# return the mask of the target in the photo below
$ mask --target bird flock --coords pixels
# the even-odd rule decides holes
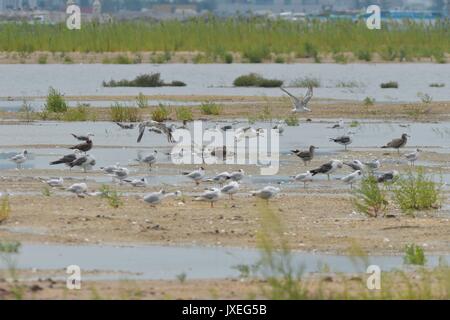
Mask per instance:
[[[368,172],[375,175],[378,182],[387,182],[395,180],[400,174],[395,170],[382,173],[377,171],[381,166],[379,159],[364,161],[357,160],[347,161],[333,159],[319,166],[291,177],[293,182],[302,182],[304,188],[315,179],[316,175],[326,175],[329,181],[332,175],[345,166],[351,169],[351,173],[339,178],[344,183],[350,185],[350,188]],[[212,177],[206,178],[206,169],[202,166],[195,170],[187,172],[181,172],[182,176],[193,181],[197,187],[203,182],[212,182],[216,187],[206,188],[202,194],[193,196],[194,201],[209,202],[211,207],[225,194],[231,201],[234,195],[239,192],[241,183],[245,176],[244,170],[240,169],[234,172],[221,172]],[[96,166],[96,160],[94,156],[88,153],[94,147],[92,132],[85,135],[71,134],[79,143],[69,148],[71,152],[51,162],[50,165],[66,165],[71,171],[75,166],[86,172]],[[141,142],[146,131],[151,133],[165,135],[168,143],[175,143],[174,132],[178,129],[187,129],[185,121],[180,125],[162,123],[151,120],[142,122],[137,126],[138,132],[137,143]],[[148,186],[147,178],[130,178],[130,170],[117,163],[112,165],[99,168],[104,174],[111,177],[114,183],[127,184],[136,188],[144,188]],[[313,88],[309,87],[305,96],[301,98],[296,97],[283,88],[279,88],[290,97],[293,107],[293,112],[311,111],[308,104],[313,94]],[[173,192],[161,191],[144,195],[143,201],[153,206],[159,204],[168,197],[183,197],[180,191]],[[235,129],[234,137],[236,141],[248,138],[255,138],[263,134],[262,128],[255,128],[250,125]],[[308,150],[291,149],[291,153],[299,158],[305,166],[310,165],[315,156],[315,152],[318,148],[312,144]],[[268,201],[281,192],[280,188],[269,185],[259,190],[251,191],[251,195]],[[158,154],[156,150],[148,155],[138,151],[135,161],[151,170],[153,165],[158,162]],[[99,195],[98,191],[89,193],[87,184],[83,182],[70,185],[64,190],[74,193],[79,197]],[[400,153],[399,149],[405,146],[410,136],[405,133],[400,138],[394,139],[381,147],[395,149]],[[345,151],[353,141],[352,136],[354,132],[349,131],[345,134],[328,140],[344,146]],[[24,151],[11,157],[10,160],[16,164],[18,170],[22,169],[23,165],[27,160],[28,150]],[[64,178],[41,179],[52,188],[64,188]],[[210,150],[210,155],[225,158],[229,155],[225,147]],[[406,160],[413,166],[418,158],[420,149],[405,155]],[[215,127],[206,129],[222,132],[233,129],[236,122],[230,125],[220,126],[217,122]],[[277,130],[281,136],[284,132],[284,121],[279,121],[272,129]],[[123,130],[132,130],[137,127],[133,124],[115,123]],[[345,129],[345,122],[341,119],[330,129]],[[177,154],[167,153],[168,157],[182,156],[185,150],[181,149]],[[205,148],[201,148],[202,156]]]

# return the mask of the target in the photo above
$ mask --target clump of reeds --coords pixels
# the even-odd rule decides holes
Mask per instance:
[[[55,112],[59,113],[62,112],[66,112],[68,108],[68,106],[63,96],[59,91],[52,87],[50,87],[49,90],[44,107],[46,111],[51,112]]]
[[[175,86],[177,87],[182,86],[186,86],[185,82],[179,81],[173,81],[170,83],[165,83],[161,78],[160,73],[152,73],[150,74],[144,74],[138,75],[135,79],[131,80],[123,79],[118,81],[114,80],[110,80],[109,82],[103,81],[103,86],[106,87],[152,87]]]
[[[405,250],[404,261],[405,264],[416,265],[422,265],[422,266],[426,264],[426,259],[423,248],[417,245],[413,244],[410,244],[405,246]]]
[[[138,108],[134,107],[128,107],[123,105],[118,102],[117,102],[112,106],[110,108],[110,112],[111,120],[115,122],[138,122],[142,120],[141,115]]]
[[[379,86],[383,89],[393,88],[397,89],[399,87],[398,82],[393,81],[389,81],[389,82],[379,84],[381,85]]]
[[[220,114],[222,110],[222,106],[213,102],[203,102],[200,107],[202,113],[206,115],[220,115]]]
[[[234,80],[233,84],[237,87],[279,87],[283,85],[283,81],[275,79],[267,79],[258,74],[252,73],[249,74],[240,76]]]
[[[170,110],[165,106],[163,104],[159,104],[159,106],[154,109],[151,114],[152,120],[159,122],[162,122],[168,119],[170,114]]]
[[[191,108],[187,107],[177,107],[176,109],[175,107],[176,116],[177,120],[184,121],[191,121],[193,120],[193,116]]]
[[[320,79],[313,77],[306,76],[306,77],[299,78],[294,80],[290,83],[290,86],[293,87],[305,88],[312,87],[317,88],[321,86]]]
[[[387,208],[388,202],[386,193],[380,188],[376,178],[372,174],[367,177],[363,178],[360,184],[359,188],[354,190],[354,196],[353,203],[357,210],[371,217],[376,217],[381,214],[384,214]]]

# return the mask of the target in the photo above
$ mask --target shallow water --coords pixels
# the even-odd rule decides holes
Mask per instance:
[[[180,273],[186,273],[187,279],[208,279],[234,277],[238,277],[239,273],[234,267],[241,265],[251,265],[257,262],[259,258],[259,252],[254,249],[246,249],[218,247],[181,246],[177,247],[167,246],[111,246],[89,245],[76,246],[62,245],[41,245],[29,244],[22,247],[19,254],[15,255],[16,267],[20,269],[30,269],[35,268],[39,270],[52,269],[63,270],[70,265],[78,265],[83,270],[119,271],[139,274],[126,276],[114,274],[88,276],[84,278],[99,279],[156,279],[175,279]],[[366,271],[361,262],[355,263],[347,256],[294,252],[293,257],[293,263],[299,267],[303,267],[305,273],[323,271],[322,267],[326,265],[331,271],[349,273]],[[382,272],[403,267],[403,258],[399,256],[369,256],[369,264],[380,265]],[[427,265],[432,267],[437,265],[439,261],[439,256],[427,256]],[[448,255],[443,258],[450,262],[450,256]],[[5,267],[4,262],[0,260],[0,266]],[[60,276],[65,277],[64,270]]]
[[[180,95],[212,95],[281,96],[282,92],[277,88],[266,89],[260,88],[232,88],[233,80],[240,75],[255,72],[267,77],[285,80],[285,85],[289,85],[293,80],[307,76],[318,78],[321,82],[321,87],[315,90],[315,97],[362,101],[367,95],[379,101],[395,102],[404,101],[419,101],[418,92],[428,93],[437,101],[449,100],[450,72],[450,64],[391,64],[230,64],[172,64],[156,65],[150,64],[128,65],[104,65],[100,64],[72,65],[0,65],[0,97],[45,96],[50,86],[55,87],[68,96],[105,95],[136,95],[140,92],[147,94]],[[187,87],[143,88],[103,88],[102,81],[113,79],[132,79],[141,73],[159,72],[165,81],[179,80],[186,83]],[[400,89],[380,89],[380,82],[397,81]],[[356,88],[336,88],[340,81],[355,81],[360,86]],[[429,88],[430,83],[445,83],[445,88]],[[294,94],[303,94],[305,89],[293,89]]]

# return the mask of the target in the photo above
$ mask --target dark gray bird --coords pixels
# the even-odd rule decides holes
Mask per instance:
[[[347,146],[352,143],[352,140],[350,136],[348,135],[344,135],[336,138],[330,138],[330,141],[332,141],[339,144],[344,145],[345,149],[346,150],[347,150]]]
[[[318,174],[326,174],[328,177],[328,181],[330,178],[330,174],[333,173],[339,169],[340,169],[344,166],[343,165],[342,161],[338,160],[331,160],[331,161],[324,164],[318,168],[310,171],[313,177],[314,176]]]
[[[173,137],[173,133],[174,129],[176,129],[174,125],[168,126],[163,123],[151,120],[150,121],[146,121],[139,124],[139,134],[137,140],[138,144],[140,142],[142,138],[146,128],[148,127],[150,132],[154,132],[160,134],[165,134],[169,143],[174,143],[176,142]]]
[[[318,148],[312,145],[311,144],[308,151],[301,151],[297,149],[293,150],[290,151],[297,156],[303,161],[305,166],[307,165],[307,163],[311,161],[314,157],[315,150],[318,149]]]
[[[91,141],[88,137],[88,140],[84,140],[86,141],[82,143],[74,146],[68,149],[77,150],[78,150],[82,151],[86,153],[88,151],[92,149],[93,144],[92,139]]]
[[[115,123],[121,128],[127,130],[134,129],[135,125],[133,124],[124,124],[117,122]]]
[[[377,176],[377,182],[380,183],[389,182],[393,182],[398,179],[399,175],[399,173],[397,170],[393,170],[388,172],[387,172]]]
[[[74,153],[66,155],[59,159],[50,163],[50,165],[64,164],[68,166],[70,166],[70,162],[71,163],[77,159],[77,157],[81,155],[80,151],[76,149],[75,151],[74,149]]]
[[[90,133],[89,133],[86,135],[76,135],[72,133],[71,135],[76,139],[80,141],[84,141],[86,142],[91,140],[90,137],[94,136],[94,134]]]
[[[92,156],[87,154],[80,157],[79,157],[69,164],[70,167],[72,168],[76,166],[83,168],[84,173],[85,172],[89,169],[90,170],[96,163],[96,161],[94,157]]]
[[[401,137],[402,138],[394,139],[388,143],[384,146],[381,147],[384,148],[392,148],[397,149],[398,153],[400,153],[399,150],[401,148],[405,146],[407,142],[407,139],[411,136],[407,135],[409,134],[403,133]]]

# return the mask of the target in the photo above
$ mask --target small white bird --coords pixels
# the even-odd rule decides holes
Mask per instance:
[[[154,206],[161,203],[165,198],[172,196],[178,197],[181,196],[181,192],[179,191],[177,191],[173,193],[167,193],[166,191],[162,190],[161,191],[148,194],[143,197],[143,200],[153,206]]]
[[[418,160],[419,156],[419,154],[421,151],[420,149],[416,149],[414,152],[406,154],[405,157],[410,163],[412,167],[413,166],[415,165],[415,161]]]
[[[157,160],[157,150],[154,150],[153,154],[145,155],[143,157],[142,152],[138,152],[138,157],[136,160],[141,163],[146,164],[150,167],[148,168],[151,169],[151,167]]]
[[[147,182],[145,178],[140,178],[142,179],[132,179],[134,180],[124,179],[123,181],[128,183],[134,187],[145,187],[147,186]]]
[[[364,162],[364,163],[369,169],[373,171],[379,169],[381,166],[381,162],[377,159],[375,159],[369,162]]]
[[[51,187],[63,187],[64,181],[62,177],[58,177],[60,178],[55,179],[57,178],[46,180],[45,183],[46,183]]]
[[[240,187],[238,182],[236,181],[232,181],[220,189],[221,192],[225,194],[228,194],[230,198],[230,200],[233,200],[233,194],[236,194],[239,190]]]
[[[312,182],[313,180],[313,176],[311,172],[309,171],[307,171],[307,172],[299,174],[293,177],[294,181],[299,181],[304,183],[304,188],[306,188],[307,181],[308,182]]]
[[[120,167],[120,163],[118,162],[114,165],[112,165],[104,167],[100,167],[101,170],[106,174],[113,174],[115,170],[116,170]]]
[[[303,98],[299,98],[295,96],[282,87],[279,88],[290,97],[291,101],[293,107],[292,112],[301,112],[310,111],[312,110],[308,108],[308,104],[311,99],[313,95],[313,87],[309,86],[306,94]]]
[[[190,172],[183,172],[182,174],[194,181],[197,184],[195,185],[199,185],[202,179],[203,179],[205,175],[205,171],[203,167],[198,168],[200,169]]]
[[[244,178],[245,174],[244,170],[242,169],[238,169],[240,170],[230,173],[230,180],[236,181],[240,181]]]
[[[218,201],[220,199],[221,193],[220,189],[216,188],[210,188],[212,189],[207,189],[204,193],[194,199],[194,201],[199,201],[210,202],[212,209],[214,206],[214,202]]]
[[[358,180],[362,178],[362,174],[361,170],[358,170],[346,176],[341,178],[340,180],[348,184],[350,184],[351,189],[353,189],[353,183],[357,182]]]
[[[66,189],[68,191],[74,193],[79,197],[83,198],[85,196],[83,195],[87,193],[88,188],[86,183],[77,183],[70,186],[70,187]]]
[[[256,191],[252,191],[252,196],[255,196],[268,201],[270,199],[274,197],[280,192],[280,188],[271,186],[267,186],[262,189]]]
[[[9,160],[14,162],[16,164],[17,168],[18,169],[22,168],[22,164],[27,161],[28,150],[23,150],[22,153],[17,154],[9,159]]]
[[[120,181],[120,183],[125,179],[127,178],[130,172],[129,169],[128,169],[124,167],[118,167],[118,168],[114,170],[112,174],[113,180],[116,179]]]
[[[235,134],[234,136],[236,141],[240,141],[246,138],[255,138],[263,135],[263,129],[261,128],[256,128],[256,129],[250,126],[247,127],[243,127],[236,129]]]

